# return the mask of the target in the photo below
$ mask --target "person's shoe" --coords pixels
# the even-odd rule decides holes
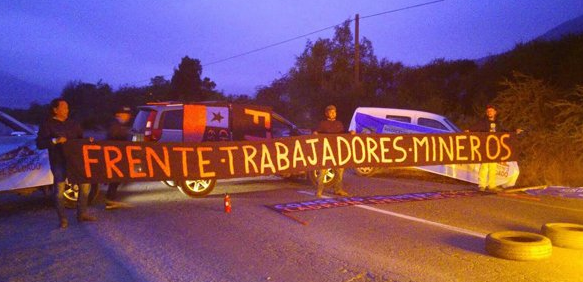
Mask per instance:
[[[77,217],[78,222],[89,221],[96,221],[97,219],[97,218],[88,214],[82,214],[78,216]]]
[[[112,201],[106,201],[105,205],[105,209],[108,210],[123,208],[131,208],[134,206],[128,203]]]
[[[322,191],[317,191],[315,195],[317,198],[322,198]]]
[[[350,194],[343,190],[338,190],[340,191],[336,191],[335,194],[335,195],[342,196],[350,196]]]
[[[495,186],[495,187],[488,188],[488,191],[495,192],[502,192],[504,189],[503,188],[499,186]]]
[[[64,219],[60,219],[60,222],[59,227],[63,229],[67,228],[68,226],[68,220],[63,218]]]
[[[478,190],[483,192],[486,191],[486,187],[479,186],[478,189]]]

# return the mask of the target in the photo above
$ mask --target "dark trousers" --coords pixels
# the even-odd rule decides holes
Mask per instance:
[[[115,200],[118,188],[120,184],[119,182],[117,183],[109,183],[107,192],[106,193],[106,200],[113,201]]]

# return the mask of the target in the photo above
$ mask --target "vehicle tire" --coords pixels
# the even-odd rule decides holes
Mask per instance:
[[[374,167],[357,167],[353,169],[358,176],[363,176],[367,177],[372,175],[378,170]]]
[[[203,179],[201,180],[186,180],[180,183],[181,185],[176,186],[182,193],[190,197],[197,198],[203,197],[209,194],[214,188],[216,184],[216,179]]]
[[[64,204],[66,208],[76,208],[79,192],[79,186],[76,184],[70,184],[67,179],[64,193]],[[92,183],[90,189],[88,197],[88,205],[92,203],[97,197],[99,193],[99,184],[95,183]]]
[[[333,185],[339,180],[336,176],[336,170],[334,169],[328,169],[324,178],[324,187],[334,186]],[[316,170],[308,172],[308,177],[313,185],[317,185],[317,178],[320,172],[320,170]]]
[[[501,231],[488,234],[486,238],[485,247],[486,250],[490,255],[505,259],[524,261],[538,260],[548,258],[552,253],[552,247],[551,240],[548,238],[539,234],[527,232],[515,231]]]
[[[583,225],[578,224],[566,223],[547,223],[542,226],[541,230],[543,235],[549,238],[554,246],[573,249],[583,249]]]
[[[164,181],[160,181],[164,184],[170,187],[177,187],[177,183],[179,182],[172,180],[162,180]]]

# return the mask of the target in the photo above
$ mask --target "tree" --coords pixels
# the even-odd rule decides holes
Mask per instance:
[[[169,97],[172,100],[178,100],[184,102],[204,101],[210,99],[225,99],[221,93],[215,91],[216,84],[208,76],[201,79],[202,71],[202,65],[198,59],[192,59],[185,55],[182,60],[177,69],[175,69],[172,79],[171,78]]]
[[[94,84],[75,81],[67,84],[67,85],[62,92],[61,97],[68,101],[71,113],[71,117],[80,121],[85,128],[90,129],[96,128],[99,125],[103,125],[104,121],[109,121],[111,116],[111,109],[120,106],[112,104],[112,90],[109,85],[100,81]]]
[[[170,100],[171,83],[162,76],[156,76],[150,79],[150,85],[148,89],[147,96],[147,101],[161,101]]]
[[[583,100],[583,90],[579,87],[574,91],[563,92],[543,80],[515,72],[512,79],[505,80],[502,84],[505,88],[493,101],[497,106],[499,115],[505,126],[511,129],[520,128],[525,129],[526,133],[516,139],[520,150],[519,161],[521,172],[521,184],[526,185],[538,185],[542,184],[553,185],[579,186],[583,184],[583,155],[581,129],[583,122],[583,108],[581,104]],[[560,97],[569,97],[565,99]]]
[[[201,77],[202,71],[202,67],[198,59],[192,59],[185,55],[182,60],[177,69],[174,69],[174,73],[171,82],[170,98],[173,99],[185,102],[194,101],[199,101],[203,100],[202,91],[202,82]]]

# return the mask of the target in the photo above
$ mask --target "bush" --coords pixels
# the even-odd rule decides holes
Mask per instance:
[[[494,99],[494,103],[497,107],[501,121],[510,129],[522,128],[526,132],[518,136],[519,163],[521,174],[517,185],[525,186],[545,184],[550,185],[583,186],[583,87],[578,86],[575,90],[567,91],[561,91],[548,85],[543,81],[516,72],[512,80],[506,80],[502,83],[506,88]]]

